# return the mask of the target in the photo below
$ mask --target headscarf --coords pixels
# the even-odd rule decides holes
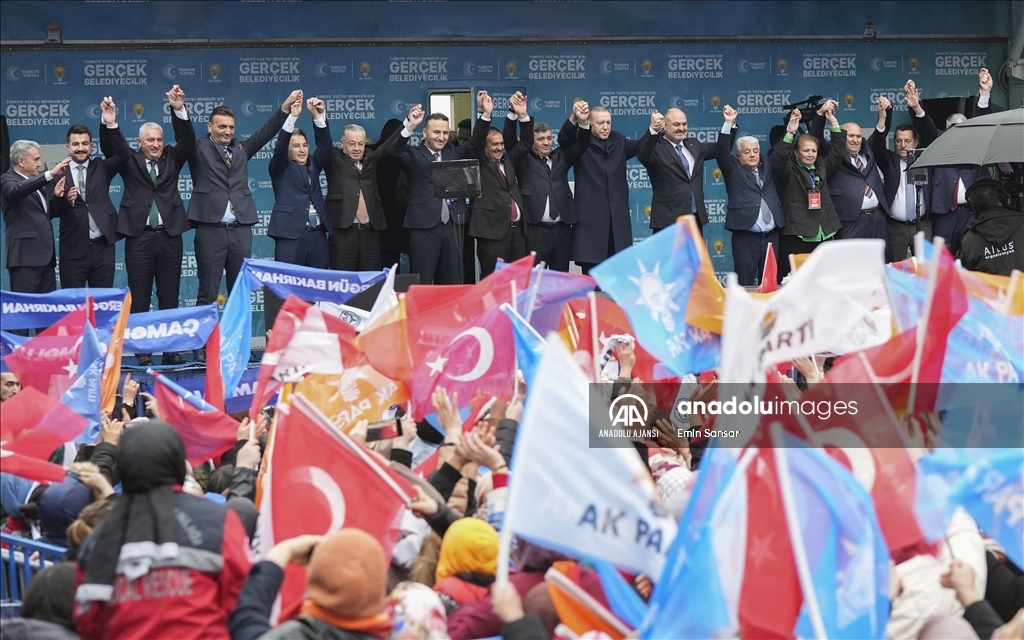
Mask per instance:
[[[391,637],[395,640],[448,640],[446,609],[437,593],[425,585],[407,581],[398,584],[388,597],[384,606],[384,612],[393,618],[394,627]]]
[[[479,574],[492,577],[496,574],[499,540],[497,532],[487,523],[475,518],[463,518],[454,522],[448,529],[443,537],[438,564],[434,579],[439,582],[447,577],[458,574]]]
[[[338,628],[383,638],[391,634],[392,626],[391,617],[382,612],[386,592],[388,563],[382,546],[372,535],[357,529],[345,528],[327,536],[314,547],[307,571],[306,598],[301,605],[301,614],[322,620]]]
[[[175,516],[175,487],[183,484],[186,474],[184,445],[178,432],[164,421],[152,420],[126,431],[119,444],[116,456],[116,463],[121,479],[123,494],[109,515],[99,526],[80,561],[83,571],[83,580],[76,593],[77,601],[108,601],[113,593],[113,584],[119,563],[126,578],[131,581],[147,574],[153,562],[172,559],[178,556],[177,531]]]

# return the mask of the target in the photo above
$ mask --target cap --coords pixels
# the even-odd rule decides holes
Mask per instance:
[[[992,187],[1002,192],[1002,184],[997,180],[989,178],[985,178],[977,181],[970,186],[966,191],[965,194],[968,198],[975,189],[986,187]]]

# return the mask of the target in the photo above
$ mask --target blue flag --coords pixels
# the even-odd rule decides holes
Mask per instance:
[[[546,346],[545,341],[529,323],[509,305],[504,304],[502,308],[509,317],[512,325],[518,366],[522,371],[529,389],[542,357]]]
[[[517,310],[524,318],[529,316],[529,323],[541,336],[558,330],[562,313],[565,305],[570,300],[585,296],[597,286],[596,280],[589,276],[543,269],[535,267],[532,272],[529,286],[525,290],[517,294]]]
[[[96,329],[111,329],[115,323],[120,313],[127,289],[103,288],[91,289],[78,288],[74,289],[63,289],[43,294],[20,293],[4,290],[0,292],[0,307],[3,317],[4,330],[28,329],[49,327],[69,313],[85,303],[88,295],[93,297],[95,307]]]
[[[99,342],[95,331],[87,321],[84,326],[82,340],[78,356],[76,378],[72,385],[61,398],[61,402],[88,420],[85,430],[75,439],[75,443],[92,443],[97,441],[101,428],[101,382],[105,358],[105,346]]]
[[[186,351],[204,348],[218,320],[218,311],[217,302],[197,307],[185,307],[133,314],[129,316],[125,333],[124,350],[133,353],[160,353]]]
[[[17,348],[29,340],[28,336],[21,336],[5,331],[0,331],[0,372],[10,372],[4,359]]]
[[[587,558],[593,565],[599,577],[606,598],[613,613],[628,624],[633,629],[639,628],[647,611],[647,606],[640,596],[611,563],[597,558]]]
[[[700,254],[684,224],[680,222],[613,256],[593,269],[592,273],[601,287],[622,307],[636,331],[638,340],[644,348],[678,375],[697,373],[717,367],[721,357],[720,336],[689,325],[685,322],[686,307],[700,264]]]

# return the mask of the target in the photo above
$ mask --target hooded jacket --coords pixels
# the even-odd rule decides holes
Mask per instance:
[[[1009,276],[1014,269],[1024,271],[1024,213],[1001,207],[997,207],[984,211],[978,215],[963,238],[960,252],[961,264],[970,270],[1000,275]]]

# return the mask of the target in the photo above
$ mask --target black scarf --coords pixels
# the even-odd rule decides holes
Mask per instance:
[[[116,462],[122,482],[123,494],[98,530],[80,559],[83,570],[83,580],[75,598],[80,601],[107,601],[112,597],[114,580],[120,563],[121,571],[131,581],[148,573],[153,562],[175,558],[178,553],[176,530],[174,485],[183,485],[186,474],[184,445],[178,432],[166,422],[154,420],[126,429],[118,447]]]

